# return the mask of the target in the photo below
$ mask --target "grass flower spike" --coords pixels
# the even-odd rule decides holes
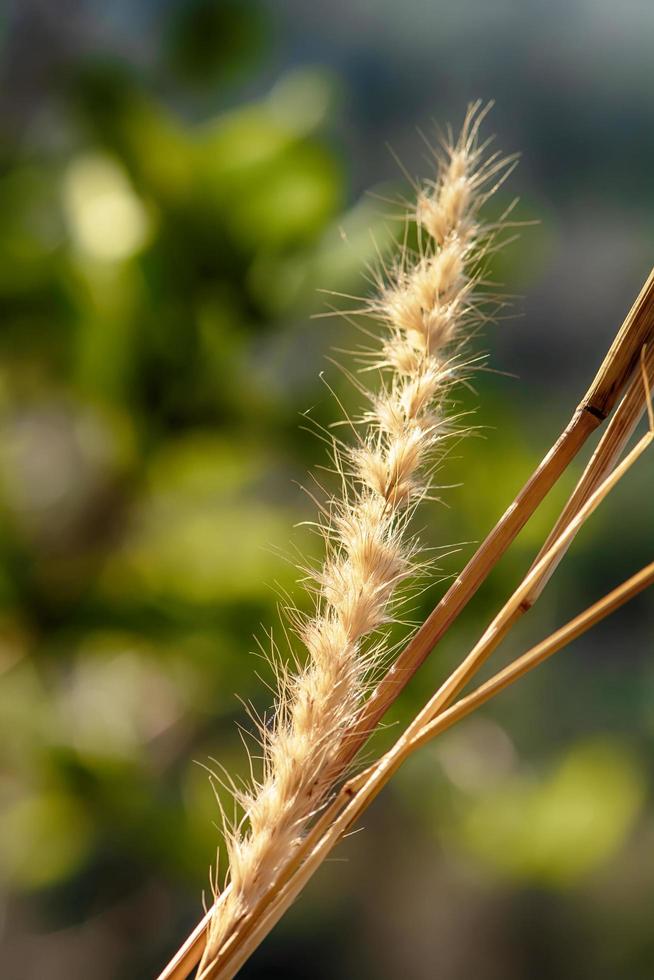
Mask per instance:
[[[353,446],[334,445],[334,456],[344,491],[324,505],[321,524],[325,539],[325,558],[311,585],[316,597],[314,613],[308,619],[293,618],[307,652],[306,664],[296,674],[282,677],[273,727],[262,729],[263,773],[247,792],[236,794],[244,815],[239,824],[226,830],[229,888],[213,909],[202,966],[212,962],[240,920],[273,883],[285,859],[300,840],[334,785],[334,765],[365,702],[372,672],[387,653],[377,631],[392,619],[401,588],[419,565],[417,541],[408,528],[415,505],[430,491],[430,478],[454,425],[447,412],[452,386],[467,371],[463,349],[486,317],[482,266],[499,226],[483,224],[478,211],[509,170],[510,159],[486,155],[486,144],[480,144],[477,131],[485,113],[478,104],[470,107],[459,139],[446,142],[436,178],[416,188],[416,200],[407,218],[405,242],[415,239],[414,247],[403,246],[399,260],[379,273],[377,293],[358,310],[371,319],[380,338],[378,348],[366,353],[380,380],[378,390],[365,390],[369,402]]]

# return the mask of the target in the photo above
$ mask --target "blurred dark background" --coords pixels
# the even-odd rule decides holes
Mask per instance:
[[[302,412],[327,425],[339,412],[318,374],[322,370],[353,411],[357,400],[326,357],[333,346],[353,345],[348,325],[310,316],[327,308],[318,288],[360,292],[361,270],[391,233],[380,199],[401,191],[402,177],[387,142],[412,174],[429,173],[419,129],[460,121],[470,98],[497,99],[488,126],[503,149],[524,155],[500,206],[519,193],[521,219],[540,220],[499,258],[495,273],[517,297],[514,317],[486,334],[490,363],[466,401],[485,437],[466,440],[442,477],[447,503],[422,510],[425,543],[438,546],[469,542],[441,562],[444,576],[456,573],[567,420],[651,265],[654,236],[654,8],[648,0],[457,0],[335,0],[325,3],[194,0],[13,0],[1,10],[0,133],[0,858],[3,979],[153,978],[195,923],[218,842],[217,810],[204,766],[215,757],[233,773],[247,771],[236,722],[248,723],[235,693],[263,708],[270,700],[252,637],[276,621],[276,589],[296,590],[297,572],[277,552],[316,552],[316,541],[295,525],[313,513],[298,485],[323,458],[323,445],[303,428]],[[654,976],[654,682],[652,603],[647,595],[417,756],[394,780],[349,840],[242,973],[246,977],[649,980]],[[494,662],[518,653],[652,559],[652,460],[645,459],[587,526],[537,607]],[[406,694],[394,718],[408,718],[473,641],[528,564],[579,466],[537,516]],[[419,621],[446,587],[442,582],[417,599],[413,615]]]

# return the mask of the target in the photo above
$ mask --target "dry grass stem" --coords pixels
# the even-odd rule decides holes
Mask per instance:
[[[565,550],[583,524],[649,446],[654,436],[651,429],[590,496],[550,548],[535,565],[487,630],[471,653],[416,717],[389,752],[363,774],[349,781],[312,830],[289,863],[283,884],[278,878],[276,886],[228,941],[218,957],[200,973],[201,980],[222,980],[232,976],[278,919],[344,832],[369,804],[405,759],[423,740],[424,732],[441,731],[437,726],[449,702],[485,661],[497,644],[497,637],[505,635],[504,628],[540,577],[547,572],[550,562]],[[508,668],[500,673],[501,682],[498,691],[525,672],[532,660],[534,666],[556,649],[563,645],[562,637],[568,635],[571,640],[615,608],[618,596],[630,597],[649,583],[650,567],[546,641],[517,662],[515,677]],[[481,689],[485,693],[479,705],[494,693],[495,678]],[[475,702],[464,699],[467,706],[464,714],[472,710]],[[453,713],[451,723],[464,716]]]
[[[654,272],[653,268],[615,338],[590,387],[564,430],[455,581],[373,692],[352,730],[339,759],[339,771],[343,772],[374,730],[398,695],[465,607],[542,501],[585,444],[587,440],[608,415],[636,369],[642,349],[654,339]]]
[[[530,586],[523,593],[524,581],[519,588],[522,597],[519,603],[511,602],[511,608],[486,638],[483,658],[476,662],[471,654],[458,668],[463,678],[459,691],[466,684],[472,675],[493,652],[522,616],[532,608],[574,539],[580,524],[569,534],[564,534],[583,509],[593,493],[606,484],[617,462],[646,411],[651,412],[649,378],[654,376],[654,348],[643,348],[642,364],[636,372],[626,393],[614,413],[593,455],[528,572]],[[446,683],[453,683],[454,673]],[[643,441],[647,444],[649,433]]]
[[[654,562],[652,562],[593,605],[492,677],[469,695],[464,697],[433,719],[414,740],[411,744],[413,751],[457,721],[468,715],[501,691],[583,634],[654,583]]]
[[[650,387],[654,374],[654,343],[643,347],[640,368],[636,370],[628,389],[611,419],[597,447],[557,521],[536,558],[536,563],[548,549],[566,525],[575,515],[593,492],[611,471],[646,412],[651,411]],[[533,604],[546,585],[563,555],[552,561],[548,571],[523,602],[524,611]]]
[[[263,779],[240,797],[245,819],[227,830],[231,879],[203,920],[161,974],[159,980],[185,978],[201,957],[200,978],[231,977],[278,918],[343,832],[375,795],[422,736],[460,707],[447,708],[517,619],[534,602],[578,529],[651,441],[651,430],[613,470],[646,405],[642,379],[635,378],[534,566],[471,653],[451,675],[386,756],[365,773],[349,781],[326,808],[323,801],[397,695],[479,587],[529,517],[615,403],[635,369],[645,343],[654,336],[654,269],[629,313],[597,375],[566,429],[440,603],[366,701],[369,672],[382,652],[379,644],[362,643],[391,617],[398,589],[416,566],[415,543],[407,534],[407,523],[417,502],[428,490],[430,464],[450,430],[446,411],[449,389],[465,369],[460,346],[483,317],[476,262],[492,245],[494,230],[480,224],[476,211],[508,164],[495,156],[485,162],[475,139],[482,114],[475,105],[436,180],[418,191],[419,248],[382,274],[376,299],[365,310],[387,327],[387,340],[375,363],[385,380],[380,392],[370,394],[370,409],[361,420],[365,431],[355,448],[335,447],[335,463],[343,484],[343,498],[331,500],[324,511],[325,563],[313,576],[317,598],[315,616],[294,622],[309,652],[308,666],[293,677],[283,675],[275,727],[262,733],[265,757]],[[642,355],[645,382],[654,365],[651,350]],[[619,594],[630,595],[633,581]]]
[[[424,709],[425,717],[433,718],[443,710],[476,673],[506,633],[506,627],[514,622],[516,614],[525,600],[548,573],[552,562],[560,558],[585,522],[625,474],[649,446],[654,436],[649,430],[637,444],[593,492],[545,553],[535,564],[487,629],[477,644],[461,664],[457,667]]]
[[[339,798],[341,805],[340,812],[312,832],[303,849],[306,859],[294,876],[288,879],[242,933],[240,944],[235,941],[225,949],[226,958],[213,964],[198,976],[198,980],[230,980],[292,903],[312,875],[388,780],[412,752],[470,714],[504,689],[605,618],[646,588],[654,584],[654,563],[651,563],[617,588],[494,676],[470,694],[457,702],[420,729],[392,758],[385,756],[372,770],[366,782],[353,785],[354,796],[350,800]]]

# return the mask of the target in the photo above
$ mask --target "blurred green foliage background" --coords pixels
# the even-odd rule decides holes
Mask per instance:
[[[248,770],[236,723],[252,728],[235,694],[264,710],[271,698],[253,637],[277,622],[277,594],[286,590],[301,599],[289,553],[320,554],[317,540],[297,524],[314,514],[300,486],[325,455],[301,413],[326,426],[340,414],[319,373],[354,412],[357,396],[326,358],[332,348],[356,344],[347,323],[310,317],[329,306],[318,288],[359,293],[362,270],[393,234],[379,199],[400,190],[402,177],[383,144],[389,140],[411,173],[427,173],[416,126],[459,121],[469,98],[498,96],[492,120],[501,146],[526,156],[510,191],[522,194],[521,217],[541,220],[499,259],[496,273],[519,298],[517,314],[485,339],[493,357],[461,408],[476,407],[480,438],[466,439],[442,476],[448,507],[427,505],[420,516],[426,545],[459,547],[441,560],[443,576],[455,574],[559,431],[590,378],[651,263],[654,155],[651,44],[654,15],[647,4],[496,2],[313,5],[206,0],[10,2],[2,13],[0,180],[0,855],[3,979],[154,977],[198,918],[218,840],[217,810],[204,766],[214,757],[234,773]],[[324,870],[242,974],[249,977],[575,978],[650,980],[654,972],[654,810],[651,760],[654,732],[651,596],[646,596],[414,759],[376,803],[359,833]],[[645,460],[584,532],[545,595],[498,659],[518,653],[652,558],[651,460]],[[570,473],[396,707],[395,721],[408,717],[473,641],[529,562],[573,479]],[[420,622],[446,586],[441,581],[417,599],[411,616]]]

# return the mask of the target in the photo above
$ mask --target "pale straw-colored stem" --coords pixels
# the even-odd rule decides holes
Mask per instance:
[[[550,557],[546,564],[541,565],[541,571],[522,600],[502,622],[497,624],[493,636],[487,638],[484,659],[488,658],[519,620],[530,610],[542,593],[572,542],[573,538],[568,538],[565,546],[555,551],[550,550],[593,493],[609,476],[646,411],[651,411],[650,387],[648,378],[654,376],[654,347],[643,348],[642,364],[637,370],[627,391],[614,413],[595,451],[546,540],[530,567],[530,573],[549,551]],[[469,675],[462,681],[461,688],[465,685],[484,662],[471,660],[461,665]]]
[[[567,426],[460,574],[379,683],[354,725],[334,766],[334,781],[345,771],[405,686],[466,606],[548,493],[578,454],[587,440],[608,415],[637,367],[643,347],[654,340],[654,267],[625,319],[586,394],[579,404]]]
[[[456,668],[424,709],[427,717],[433,718],[446,707],[484,663],[496,645],[496,637],[503,634],[505,625],[511,621],[526,598],[547,573],[551,563],[563,553],[583,525],[617,483],[628,471],[649,446],[654,436],[649,430],[627,455],[592,493],[550,547],[534,565],[500,612],[487,629],[478,643],[460,665]]]
[[[221,965],[214,963],[197,980],[230,980],[278,921],[334,847],[410,754],[426,742],[445,731],[480,707],[494,696],[598,623],[645,589],[654,583],[654,566],[653,562],[494,676],[469,695],[463,698],[422,727],[396,751],[392,751],[377,764],[363,787],[353,790],[356,794],[325,828],[321,826],[306,843],[314,845],[299,870],[275,895],[268,905],[243,933],[240,945],[233,939]]]
[[[654,344],[650,343],[642,349],[641,364],[635,371],[631,382],[589,462],[553,528],[534,561],[539,560],[558,536],[562,530],[615,465],[646,412],[651,410],[650,391],[654,377]],[[547,584],[563,555],[551,562],[549,570],[522,604],[525,611],[534,603]]]
[[[654,336],[654,269],[650,275],[615,339],[594,381],[568,426],[498,524],[478,550],[452,587],[398,659],[397,665],[381,683],[352,730],[333,772],[334,782],[347,766],[381,716],[399,693],[428,653],[473,595],[554,483],[567,467],[616,400],[634,369],[642,346]],[[205,946],[207,925],[230,891],[228,886],[162,972],[158,980],[183,980],[197,963]]]
[[[443,711],[494,648],[496,635],[511,618],[533,586],[547,570],[552,559],[566,548],[585,522],[651,443],[654,435],[650,430],[637,444],[624,459],[591,495],[548,551],[534,566],[468,656],[410,724],[391,750],[361,776],[347,784],[319,821],[321,831],[324,824],[328,825],[322,840],[281,890],[279,877],[274,886],[237,926],[215,958],[204,964],[200,972],[201,980],[224,980],[232,976],[287,907],[280,896],[289,893],[289,903],[300,889],[341,835],[343,822],[348,826],[373,799],[406,757],[413,742],[426,726]],[[315,828],[299,846],[291,865],[295,868],[315,837]],[[345,811],[338,812],[349,798]]]
[[[433,719],[411,743],[411,749],[415,750],[455,722],[463,718],[558,651],[562,649],[654,583],[654,562],[652,562],[593,605],[495,675],[469,695],[464,697]]]

